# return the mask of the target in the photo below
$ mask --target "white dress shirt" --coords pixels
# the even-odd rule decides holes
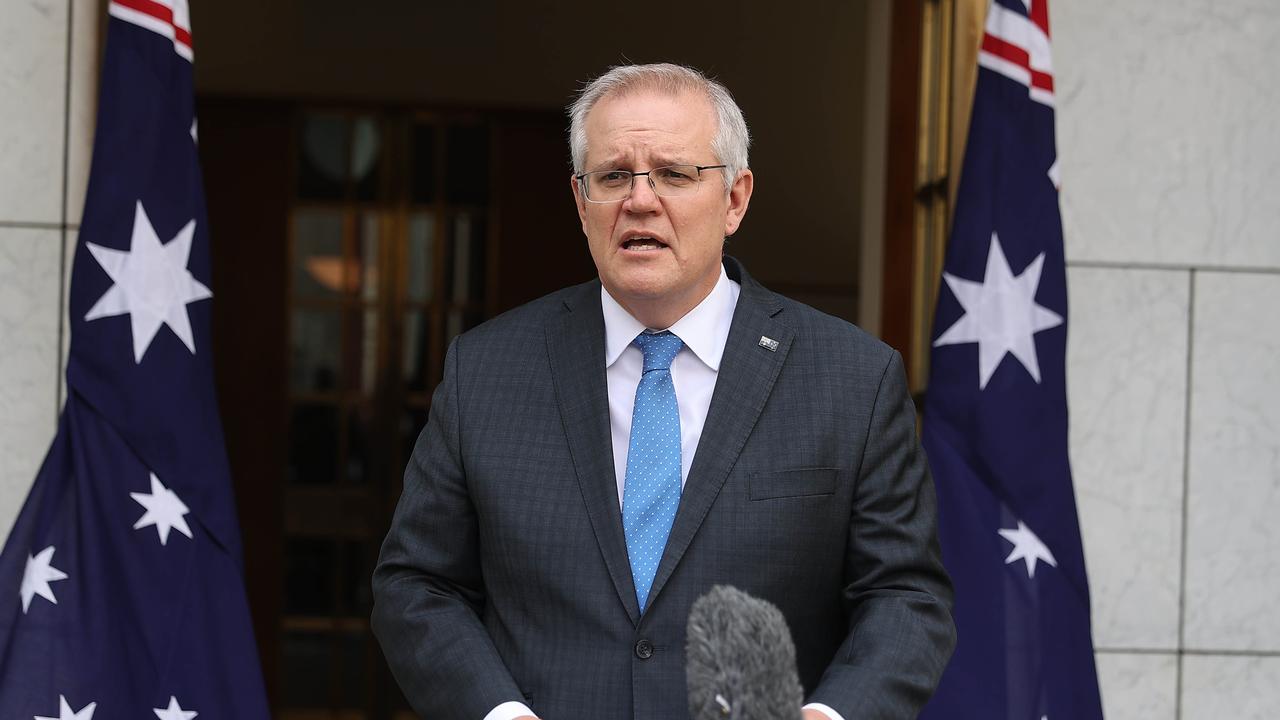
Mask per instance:
[[[601,298],[606,337],[604,358],[608,388],[610,425],[619,505],[623,499],[632,418],[636,391],[643,373],[643,352],[632,342],[640,332],[669,330],[685,343],[673,360],[670,371],[679,409],[681,429],[681,487],[686,482],[707,416],[740,290],[739,284],[729,279],[722,265],[718,281],[705,299],[668,328],[648,328],[628,313],[602,286]],[[507,701],[485,716],[484,720],[509,720],[534,713],[523,703]],[[833,708],[814,702],[803,708],[817,710],[834,720],[845,720]]]
[[[606,336],[605,357],[612,445],[619,502],[622,503],[636,390],[643,374],[643,353],[632,341],[645,330],[668,330],[682,340],[684,345],[673,359],[670,370],[679,409],[681,432],[681,487],[686,482],[707,415],[740,289],[738,283],[729,280],[722,266],[718,281],[706,298],[669,328],[649,329],[633,317],[602,287],[601,296]]]

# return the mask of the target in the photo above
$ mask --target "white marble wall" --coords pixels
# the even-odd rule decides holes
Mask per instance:
[[[1094,636],[1105,710],[1109,718],[1169,720],[1273,718],[1280,703],[1280,350],[1280,148],[1272,120],[1280,111],[1273,50],[1280,38],[1280,4],[1269,0],[1128,0],[1057,0],[1051,3],[1064,215],[1072,321],[1068,361],[1072,451],[1094,610]]]
[[[62,269],[71,257],[64,250],[78,226],[88,174],[94,118],[100,8],[97,0],[15,0],[5,3],[0,26],[0,140],[0,256],[0,536],[6,536],[53,437],[61,401],[61,357],[64,353]]]

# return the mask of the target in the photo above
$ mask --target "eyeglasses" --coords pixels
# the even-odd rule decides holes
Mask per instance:
[[[701,171],[726,168],[724,164],[703,166],[679,164],[655,168],[645,172],[635,172],[624,170],[605,170],[589,172],[575,176],[583,188],[585,200],[594,203],[610,203],[623,201],[631,196],[635,177],[646,176],[651,188],[656,195],[664,197],[693,195],[701,184]]]

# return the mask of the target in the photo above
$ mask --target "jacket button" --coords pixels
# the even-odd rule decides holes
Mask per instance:
[[[646,639],[642,639],[636,643],[634,650],[637,657],[643,660],[647,660],[653,655],[654,647],[652,643]]]

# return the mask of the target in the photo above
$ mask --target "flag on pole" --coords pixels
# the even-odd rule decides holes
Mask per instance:
[[[1088,720],[1102,718],[1090,628],[1090,601],[1069,463],[1065,374],[1067,299],[1054,128],[1054,95],[1047,0],[991,0],[985,25],[973,110],[937,309],[923,435],[939,498],[939,523],[944,560],[956,586],[957,649],[935,696],[921,717],[927,720],[982,718],[986,720]]]
[[[239,534],[214,390],[210,342],[209,239],[196,144],[190,23],[186,0],[117,0],[110,3],[92,168],[69,291],[71,341],[67,372],[67,397],[53,443],[0,556],[0,717],[75,720],[158,717],[164,720],[207,718],[266,719],[268,712],[244,587]]]

